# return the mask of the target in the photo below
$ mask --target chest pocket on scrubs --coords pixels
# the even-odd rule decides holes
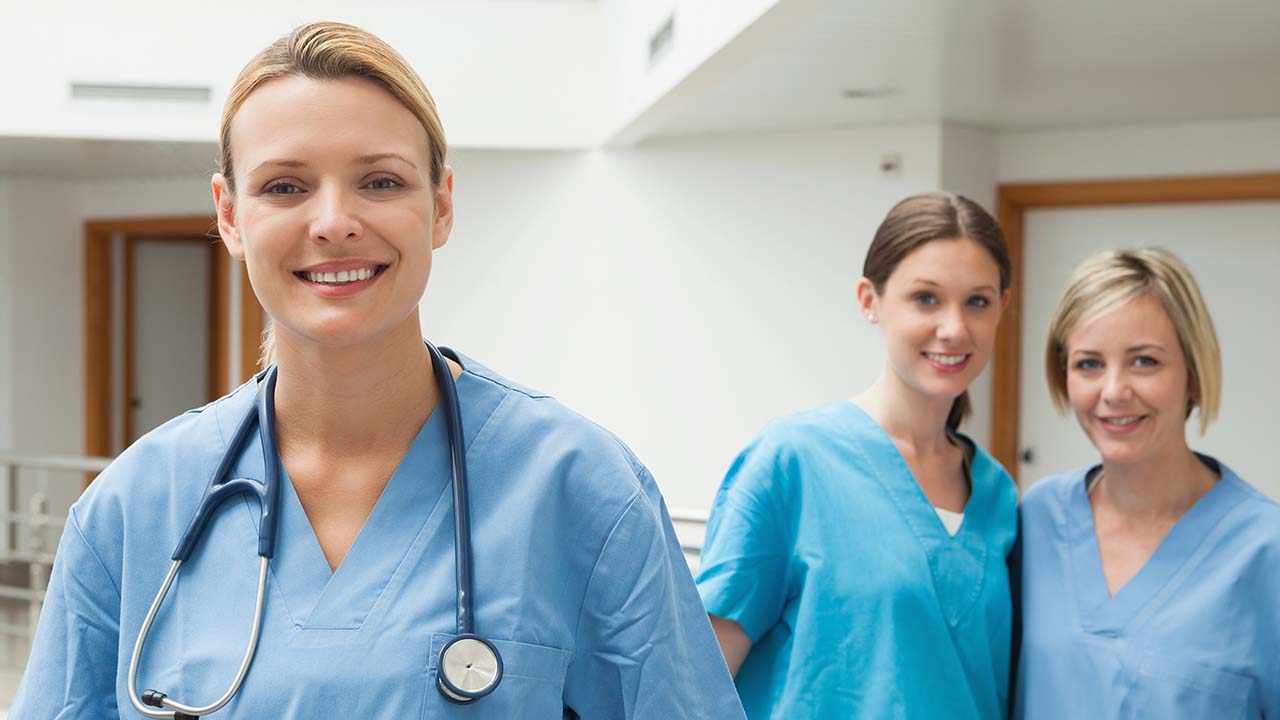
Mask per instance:
[[[1197,662],[1173,658],[1154,650],[1145,654],[1140,666],[1132,704],[1126,717],[1143,718],[1212,718],[1216,720],[1244,720],[1246,716],[1252,680],[1248,676],[1208,666]]]
[[[563,689],[566,671],[573,653],[559,648],[487,638],[497,649],[503,662],[503,674],[498,687],[491,693],[468,705],[458,705],[444,698],[436,687],[440,649],[454,636],[436,632],[432,636],[428,684],[422,717],[426,720],[441,718],[508,718],[516,720],[523,718],[561,718],[564,712]]]

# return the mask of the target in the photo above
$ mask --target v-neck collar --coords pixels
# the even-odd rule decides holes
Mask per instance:
[[[1110,637],[1118,636],[1128,624],[1149,607],[1153,599],[1194,565],[1192,560],[1202,548],[1204,540],[1213,529],[1246,495],[1242,481],[1235,474],[1212,458],[1197,455],[1221,473],[1221,477],[1173,526],[1140,570],[1112,596],[1108,590],[1101,562],[1100,549],[1086,487],[1087,480],[1096,467],[1078,473],[1067,489],[1067,528],[1071,562],[1082,628],[1088,632]]]
[[[851,432],[872,475],[891,499],[926,555],[937,597],[948,623],[953,627],[959,624],[980,596],[985,579],[988,549],[985,540],[997,472],[993,462],[967,437],[956,435],[973,447],[973,458],[969,467],[971,490],[964,511],[963,523],[955,536],[950,535],[901,453],[883,427],[854,402],[846,402]]]
[[[991,490],[991,483],[983,481],[990,472],[984,456],[970,439],[958,433],[954,433],[955,437],[972,448],[972,459],[966,462],[970,481],[970,494],[962,513],[965,521],[954,537],[948,533],[936,511],[897,447],[881,425],[856,403],[847,402],[855,429],[854,435],[866,451],[866,458],[875,471],[876,477],[886,489],[917,535],[940,541],[948,541],[968,532],[980,532],[980,526],[986,523],[986,511],[991,504],[987,495]]]
[[[279,599],[295,631],[359,631],[386,608],[386,602],[379,602],[390,587],[404,584],[397,574],[400,567],[424,551],[423,534],[441,523],[452,523],[452,502],[441,502],[450,496],[452,478],[444,411],[438,407],[427,419],[384,488],[348,552],[335,572],[331,570],[284,467],[280,472],[281,489],[277,549],[270,565],[270,581],[275,590],[268,602]],[[487,370],[460,354],[465,370],[456,380],[464,430],[464,447],[469,449],[476,436],[502,400],[503,391],[483,374]],[[255,432],[242,450],[234,472],[240,477],[264,478],[263,450]],[[219,425],[231,427],[255,400],[253,391],[234,398],[219,412],[228,416]],[[256,531],[261,515],[256,501],[244,496],[241,505]],[[319,632],[326,637],[333,639],[332,633]]]

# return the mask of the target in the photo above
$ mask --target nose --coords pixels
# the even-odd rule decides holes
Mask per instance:
[[[1101,398],[1104,403],[1111,405],[1122,405],[1130,401],[1132,397],[1132,390],[1127,374],[1120,368],[1109,370],[1105,378]]]
[[[937,338],[944,343],[955,344],[961,343],[967,339],[968,330],[961,307],[951,307],[940,314],[936,331]]]
[[[353,208],[354,203],[341,188],[330,185],[317,191],[311,234],[313,239],[320,242],[340,242],[359,238],[362,232],[362,226],[356,213]]]

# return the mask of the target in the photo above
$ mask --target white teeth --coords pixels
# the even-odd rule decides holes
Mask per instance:
[[[315,283],[336,284],[366,280],[372,278],[376,273],[375,268],[361,268],[356,270],[323,273],[304,271],[303,276],[308,280]]]
[[[1140,416],[1128,416],[1130,417],[1118,418],[1106,418],[1103,420],[1109,424],[1124,426],[1131,424],[1140,419]]]
[[[949,355],[930,353],[925,353],[927,358],[935,362],[945,365],[957,365],[965,361],[966,355],[962,354],[958,355]]]

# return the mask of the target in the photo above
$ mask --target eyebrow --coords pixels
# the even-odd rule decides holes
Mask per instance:
[[[1146,343],[1126,348],[1125,352],[1128,353],[1140,352],[1146,350],[1164,350],[1163,346],[1153,343]],[[1090,349],[1078,349],[1072,351],[1070,355],[1102,355],[1101,351]]]
[[[390,152],[363,155],[355,159],[356,164],[370,165],[386,159],[398,160],[407,164],[416,170],[417,166],[401,154]],[[299,160],[279,159],[266,160],[255,168],[254,172],[268,166],[288,168],[294,169],[307,167],[307,163]]]
[[[389,159],[393,159],[398,160],[412,167],[416,170],[417,165],[400,154],[391,152],[385,152],[383,153],[377,153],[361,156],[355,160],[361,164],[373,164],[382,160]]]
[[[256,172],[267,166],[272,166],[290,168],[300,168],[308,166],[305,162],[294,160],[275,159],[262,162],[252,172]]]
[[[923,278],[916,278],[912,281],[918,284],[922,284],[937,287],[942,287],[939,283]],[[983,291],[981,290],[995,292],[995,287],[988,285],[982,285],[971,288],[972,291]]]

